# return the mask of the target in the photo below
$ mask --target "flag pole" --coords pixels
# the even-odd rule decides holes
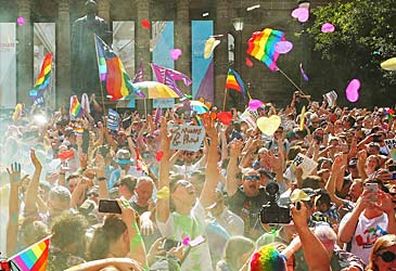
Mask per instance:
[[[101,97],[102,103],[103,113],[104,117],[106,115],[106,111],[104,101],[104,96],[102,83],[100,79],[99,66],[99,61],[98,50],[96,40],[96,34],[94,33],[93,35],[94,39],[95,49],[97,61],[98,72],[100,84]]]
[[[278,71],[292,84],[295,88],[305,95],[307,95],[288,75],[281,69],[278,66]]]
[[[226,88],[225,87],[225,91],[223,103],[223,111],[225,111],[227,98],[228,93],[228,89]]]

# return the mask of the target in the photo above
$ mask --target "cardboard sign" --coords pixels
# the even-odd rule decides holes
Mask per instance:
[[[243,121],[247,123],[250,128],[256,129],[257,127],[257,126],[256,122],[258,117],[258,113],[255,111],[249,110],[249,108],[247,108],[240,116],[239,118]]]
[[[396,138],[392,139],[385,139],[384,141],[386,145],[393,160],[394,161],[396,161]]]
[[[323,95],[323,97],[328,104],[330,108],[331,108],[336,105],[336,101],[338,97],[338,94],[333,90]]]
[[[171,144],[170,149],[175,150],[194,151],[194,152],[199,150],[203,141],[205,137],[205,129],[201,126],[182,125],[180,126],[170,126],[169,131],[172,135]]]
[[[299,166],[301,167],[303,171],[302,178],[303,179],[307,178],[317,166],[319,164],[312,159],[300,153],[298,153],[292,163],[285,172],[284,175],[285,178],[293,182],[296,178],[295,177],[295,169]]]

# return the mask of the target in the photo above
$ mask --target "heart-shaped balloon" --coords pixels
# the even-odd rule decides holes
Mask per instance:
[[[359,91],[361,84],[359,80],[358,79],[354,79],[350,81],[346,89],[346,97],[348,101],[353,103],[358,101],[359,97]]]
[[[170,55],[173,61],[174,60],[178,60],[181,55],[182,55],[182,51],[179,49],[171,49],[170,51]]]
[[[217,118],[222,124],[226,125],[230,125],[232,121],[232,119],[233,117],[231,112],[221,112],[217,113]]]
[[[25,18],[23,16],[19,16],[16,21],[19,26],[23,26],[25,23]]]
[[[155,158],[159,163],[162,159],[164,154],[163,151],[158,151],[156,154]]]
[[[279,53],[280,54],[285,54],[291,51],[293,47],[293,44],[289,41],[281,41],[275,44],[275,51]]]
[[[294,9],[291,14],[292,17],[297,19],[298,21],[303,23],[307,21],[308,21],[309,17],[309,8],[305,7],[301,7]]]
[[[264,103],[261,101],[257,99],[253,99],[249,101],[248,108],[254,111],[255,111],[262,106],[263,106]]]
[[[321,32],[324,33],[331,33],[335,31],[335,26],[333,24],[329,23],[324,23],[321,28]]]
[[[280,117],[276,115],[272,115],[272,116],[268,118],[266,117],[262,117],[258,118],[256,123],[258,128],[259,128],[262,133],[268,136],[272,136],[279,127],[281,123],[281,119]]]
[[[151,24],[149,20],[147,19],[143,19],[142,18],[141,23],[142,28],[149,30],[151,26]]]
[[[395,71],[396,69],[396,57],[393,57],[381,63],[381,68],[388,71]]]

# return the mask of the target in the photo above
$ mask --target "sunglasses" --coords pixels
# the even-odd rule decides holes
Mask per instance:
[[[257,175],[249,175],[251,176],[246,176],[245,175],[244,180],[252,181],[256,181],[260,180],[260,177]]]
[[[380,254],[376,254],[381,257],[383,261],[388,263],[394,261],[396,259],[396,255],[394,253],[390,251],[387,251]]]

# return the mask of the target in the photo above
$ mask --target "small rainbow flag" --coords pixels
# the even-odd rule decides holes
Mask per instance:
[[[8,259],[8,261],[15,265],[22,271],[45,271],[47,268],[48,259],[49,251],[50,239],[51,235],[25,249],[14,256]]]
[[[227,89],[231,89],[235,90],[239,92],[245,97],[246,97],[246,91],[244,85],[244,83],[240,76],[236,71],[231,68],[229,68],[226,80],[225,88]]]
[[[74,95],[70,97],[70,105],[69,112],[72,117],[77,118],[81,114],[82,110],[81,105],[78,99],[77,95]]]
[[[253,33],[251,37],[248,41],[248,45],[247,54],[253,57],[262,62],[272,71],[277,71],[278,69],[276,62],[279,56],[275,49],[275,45],[280,41],[285,40],[285,36],[284,32],[278,30],[274,30],[269,28],[265,28],[262,32],[258,31]]]
[[[111,96],[113,101],[119,100],[120,98],[128,96],[130,92],[133,93],[133,92],[137,93],[138,91],[133,85],[131,80],[124,67],[120,59],[115,53],[103,40],[96,36],[95,39],[96,44],[97,58],[100,82],[104,83],[107,93]]]
[[[36,90],[41,90],[45,89],[48,85],[49,84],[52,71],[52,67],[53,57],[51,53],[47,53],[44,58],[43,62],[42,63],[40,72],[34,86],[35,91]]]

